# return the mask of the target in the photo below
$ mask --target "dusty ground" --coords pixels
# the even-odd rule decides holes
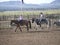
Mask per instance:
[[[0,45],[60,45],[60,29],[48,29],[47,31],[45,31],[47,29],[41,30],[40,28],[39,30],[34,30],[32,29],[28,32],[26,30],[23,30],[23,32],[20,32],[19,30],[17,32],[14,32],[14,30],[11,29],[7,29],[7,30],[4,29],[4,30],[0,30]],[[50,30],[50,31],[49,31]]]

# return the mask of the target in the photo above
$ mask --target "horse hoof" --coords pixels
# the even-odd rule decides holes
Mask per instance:
[[[35,30],[35,27],[34,28]]]
[[[36,29],[37,31],[37,28]]]
[[[43,27],[40,29],[45,29]]]
[[[21,30],[20,30],[21,32],[23,31]]]
[[[15,32],[16,32],[16,31],[15,30]]]

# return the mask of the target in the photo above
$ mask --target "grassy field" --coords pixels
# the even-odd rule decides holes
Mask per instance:
[[[8,11],[0,12],[0,16],[3,15],[8,15],[6,16],[11,15],[22,15],[20,14],[25,15],[39,15],[41,11],[42,13],[43,12],[45,14],[60,14],[60,9],[55,10],[57,9],[53,10],[44,10],[42,11],[43,10],[39,11]]]

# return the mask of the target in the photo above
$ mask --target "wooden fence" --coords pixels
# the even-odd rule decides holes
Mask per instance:
[[[11,15],[7,16],[4,15],[0,16],[0,29],[8,28],[12,28],[8,25],[10,25],[10,21],[13,20],[17,20],[17,18],[21,15]],[[35,16],[37,17],[39,16],[33,15],[24,15],[26,16],[22,15],[24,19],[28,20],[32,20],[30,19]]]
[[[7,16],[3,15],[1,16],[0,17],[0,29],[7,28],[12,28],[8,25],[10,25],[10,21],[12,20],[16,20],[20,15],[11,15]],[[38,19],[39,15],[23,15],[24,20],[25,19],[29,19],[29,20],[34,17],[37,17]],[[54,20],[60,19],[58,17],[60,16],[57,16],[57,19]]]

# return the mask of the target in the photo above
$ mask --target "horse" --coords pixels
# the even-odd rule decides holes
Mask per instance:
[[[55,21],[53,24],[57,26],[60,26],[60,21]]]
[[[26,25],[27,29],[28,32],[29,28],[31,29],[31,22],[27,20],[20,20],[22,21],[15,20],[11,20],[10,25],[12,26],[14,23],[16,26],[15,33],[18,27],[19,27],[19,28],[22,33],[21,27],[19,26],[22,26]]]
[[[42,26],[40,25],[45,23],[47,26],[49,22],[48,21],[45,17],[45,19],[41,19],[41,20],[38,18],[32,18],[32,23],[34,23],[34,22],[41,27]]]
[[[41,22],[38,20],[40,19],[32,18],[32,23],[34,23],[35,22],[38,26],[39,24],[41,28]]]

